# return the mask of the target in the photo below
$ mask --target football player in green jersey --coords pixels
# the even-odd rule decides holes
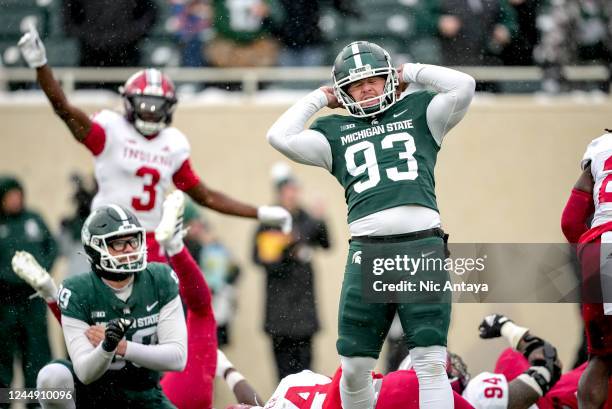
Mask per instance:
[[[66,279],[60,288],[58,295],[62,327],[71,362],[54,362],[44,367],[38,374],[38,388],[63,388],[75,390],[75,400],[40,401],[44,408],[75,408],[75,403],[80,408],[109,408],[113,407],[136,408],[174,408],[159,386],[160,371],[183,371],[187,358],[187,333],[184,314],[178,290],[178,279],[175,273],[167,264],[147,263],[145,233],[137,219],[130,211],[120,206],[112,204],[95,209],[85,222],[82,231],[82,241],[93,271]],[[106,323],[106,329],[96,334],[95,328]]]
[[[425,303],[367,303],[362,300],[362,257],[366,258],[368,249],[400,248],[403,253],[414,257],[442,259],[444,252],[443,234],[435,194],[434,168],[438,151],[446,133],[460,121],[467,111],[475,91],[475,80],[468,75],[444,67],[416,64],[405,64],[397,69],[393,66],[388,53],[376,44],[360,41],[347,45],[336,58],[332,73],[333,87],[323,87],[312,92],[291,107],[270,128],[267,137],[272,146],[291,159],[304,164],[324,167],[344,186],[351,237],[339,308],[337,349],[340,356],[343,372],[340,386],[343,407],[352,409],[373,408],[374,392],[370,374],[374,367],[395,312],[399,314],[419,381],[421,409],[453,407],[452,393],[445,370],[447,353],[446,346],[451,307],[449,295],[442,292],[428,295]],[[347,109],[349,115],[330,115],[319,118],[306,130],[306,122],[323,107]],[[448,279],[448,273],[441,268],[437,271],[426,271],[422,277],[443,280]]]

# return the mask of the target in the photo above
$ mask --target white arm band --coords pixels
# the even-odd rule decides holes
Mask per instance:
[[[102,350],[102,342],[95,349],[86,337],[85,332],[90,326],[86,322],[73,318],[62,315],[61,319],[63,332],[69,355],[72,361],[74,370],[79,380],[84,384],[89,384],[100,378],[108,369],[112,361],[114,355],[114,351],[109,352]]]
[[[157,330],[158,344],[152,345],[146,345],[130,341],[127,342],[126,352],[124,358],[141,366],[152,370],[161,371],[182,371],[186,365],[187,357],[187,333],[184,315],[181,301],[179,295],[160,310],[159,320],[157,326]]]
[[[308,120],[328,103],[325,93],[318,88],[296,103],[277,119],[267,133],[267,140],[274,148],[289,158],[299,163],[322,167],[331,171],[332,161],[331,147],[324,135],[314,130],[304,129]]]
[[[427,121],[431,132],[438,144],[442,143],[443,138],[464,116],[470,104],[475,92],[475,82],[474,78],[464,73],[451,69],[439,66],[423,64],[413,64],[409,63],[403,65],[403,79],[407,82],[429,87],[438,93],[432,100],[427,109]]]

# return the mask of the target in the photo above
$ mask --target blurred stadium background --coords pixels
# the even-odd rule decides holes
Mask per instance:
[[[501,94],[479,93],[465,119],[447,138],[438,160],[437,191],[445,230],[451,234],[451,242],[563,243],[559,225],[562,208],[579,171],[579,161],[588,142],[611,126],[612,100],[595,85],[609,78],[607,67],[597,60],[597,65],[565,68],[566,77],[588,85],[560,95],[539,92],[543,67],[462,67],[482,82],[495,81],[501,84]],[[358,0],[360,10],[368,10],[360,20],[347,19],[331,7],[322,11],[320,24],[326,39],[326,66],[303,68],[182,68],[170,11],[167,2],[157,0],[159,16],[151,35],[143,42],[141,66],[162,67],[176,81],[182,92],[174,124],[190,138],[195,169],[210,186],[220,188],[233,196],[263,205],[274,198],[268,169],[282,157],[265,142],[266,130],[290,103],[306,91],[295,84],[302,80],[306,89],[328,82],[332,58],[342,46],[359,38],[374,41],[385,47],[396,60],[440,63],[442,56],[434,38],[417,37],[413,10],[418,1],[380,0]],[[74,142],[64,125],[54,115],[43,95],[32,86],[33,73],[26,68],[15,44],[30,23],[37,25],[47,48],[49,61],[69,93],[72,102],[91,113],[103,108],[121,106],[119,96],[107,90],[78,90],[79,83],[122,83],[136,68],[78,68],[79,48],[76,39],[67,37],[62,28],[61,6],[59,0],[0,0],[0,124],[0,173],[16,174],[25,184],[28,204],[42,213],[51,226],[58,226],[61,217],[71,213],[69,176],[75,171],[92,174],[91,154]],[[239,285],[239,306],[231,345],[226,350],[228,356],[266,398],[274,390],[276,377],[269,341],[262,332],[264,276],[250,261],[251,241],[255,223],[205,212],[221,239],[229,246],[245,271]],[[449,348],[463,356],[472,374],[491,369],[502,342],[484,342],[477,339],[477,325],[486,313],[503,312],[557,345],[564,365],[571,365],[581,339],[581,324],[576,304],[458,304],[454,306]],[[333,243],[332,251],[318,254],[315,263],[317,296],[323,330],[316,336],[314,370],[330,375],[339,364],[335,350],[337,305],[346,252],[346,209],[341,190],[332,178],[319,169],[296,165],[293,170],[301,181],[307,204],[325,199]],[[214,87],[196,88],[181,84],[240,83],[237,93]],[[218,383],[216,407],[223,407],[231,401],[226,385]],[[51,323],[56,357],[63,354],[57,324]],[[64,273],[65,263],[58,263],[53,273],[58,282]]]

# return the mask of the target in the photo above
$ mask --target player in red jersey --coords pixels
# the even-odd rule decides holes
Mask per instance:
[[[608,261],[612,239],[612,190],[609,184],[612,179],[612,134],[607,133],[591,141],[582,159],[581,166],[583,171],[573,189],[562,215],[562,229],[569,243],[578,243],[577,251],[582,269],[582,292],[583,296],[582,313],[586,332],[589,357],[588,365],[580,378],[578,389],[579,407],[586,409],[601,408],[608,397],[609,379],[612,374],[612,305],[604,290],[610,287],[605,281],[606,271],[610,271]],[[589,226],[591,215],[592,221]]]
[[[47,62],[45,48],[35,29],[31,28],[20,40],[18,44],[25,60],[31,68],[35,68],[37,81],[47,97],[55,112],[65,123],[76,140],[87,148],[94,155],[96,181],[98,185],[98,191],[92,202],[92,209],[111,203],[124,206],[135,214],[147,232],[148,261],[166,262],[166,257],[154,238],[153,231],[160,222],[164,197],[175,187],[187,193],[197,203],[222,213],[244,217],[257,218],[264,223],[281,226],[285,229],[290,229],[291,217],[285,209],[277,206],[261,206],[257,208],[236,200],[206,186],[192,169],[190,158],[190,145],[184,134],[170,125],[177,102],[174,85],[168,77],[156,69],[141,70],[129,78],[120,90],[125,109],[125,115],[109,110],[103,110],[91,118],[67,99]]]

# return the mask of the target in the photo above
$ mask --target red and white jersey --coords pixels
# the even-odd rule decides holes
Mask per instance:
[[[305,370],[299,373],[286,376],[280,383],[270,399],[266,403],[263,409],[321,409],[331,382],[329,377],[306,370]]]
[[[476,409],[507,409],[508,405],[508,383],[506,377],[502,374],[484,372],[471,379],[461,395]]]
[[[612,221],[612,134],[608,133],[593,140],[587,148],[581,163],[583,170],[590,163],[592,176],[594,181],[593,199],[595,208],[594,218],[591,227],[596,227],[608,222]]]
[[[171,127],[165,128],[155,137],[147,138],[140,134],[124,116],[114,111],[104,110],[92,117],[92,129],[82,143],[95,155],[95,175],[99,190],[92,202],[92,209],[111,203],[120,204],[132,210],[147,231],[154,231],[161,218],[163,200],[175,185],[182,190],[187,190],[198,183],[199,179],[193,172],[189,161],[190,153],[190,146],[186,137],[178,129]]]

